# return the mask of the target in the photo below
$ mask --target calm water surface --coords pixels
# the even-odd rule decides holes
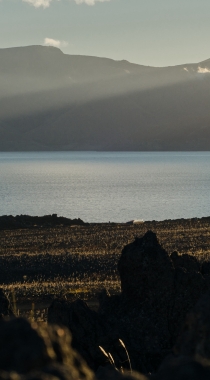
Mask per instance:
[[[71,218],[80,218],[88,222],[125,222],[132,219],[157,220],[210,216],[210,152],[145,152],[141,153],[115,152],[34,152],[32,153],[0,153],[0,215],[16,215],[20,214],[41,215],[56,213]]]

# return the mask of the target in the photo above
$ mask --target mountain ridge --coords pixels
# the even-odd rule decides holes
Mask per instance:
[[[72,55],[66,55],[60,49],[52,47],[35,46],[0,49],[0,151],[43,150],[210,150],[210,117],[208,109],[210,90],[210,59],[196,63],[165,67],[155,67],[133,64],[125,60],[121,61],[115,61],[109,58]]]

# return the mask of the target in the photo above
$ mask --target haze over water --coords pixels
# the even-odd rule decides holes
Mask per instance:
[[[209,195],[210,183],[210,152],[103,152],[25,152],[23,153],[0,153],[0,215],[17,215],[21,214],[36,215],[43,215],[56,213],[60,216],[65,216],[69,218],[80,218],[87,222],[125,222],[133,219],[158,220],[210,216],[210,199]]]

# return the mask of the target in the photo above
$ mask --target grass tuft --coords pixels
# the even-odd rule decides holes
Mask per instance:
[[[132,373],[132,368],[130,359],[129,354],[126,347],[124,343],[120,338],[119,341],[121,345],[124,349],[126,353],[127,359],[128,363],[129,361],[130,373]]]

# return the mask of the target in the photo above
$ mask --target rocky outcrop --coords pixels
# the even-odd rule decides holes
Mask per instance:
[[[196,271],[188,270],[182,267],[177,267],[174,272],[174,287],[172,295],[172,301],[173,301],[168,320],[168,325],[171,337],[172,344],[175,343],[187,313],[191,310],[202,295],[207,291],[208,287],[206,282],[204,278],[200,272]]]
[[[206,295],[197,304],[193,310],[187,317],[186,322],[181,335],[174,349],[174,353],[171,354],[165,359],[157,373],[152,375],[144,375],[136,372],[120,371],[115,370],[113,366],[109,365],[99,367],[94,375],[81,358],[71,347],[71,337],[68,330],[64,327],[40,325],[36,323],[30,323],[24,319],[18,318],[7,321],[0,321],[0,380],[7,380],[109,380],[202,380],[209,380],[210,376],[210,349],[209,351],[210,331],[210,296]],[[80,307],[86,307],[81,304]]]
[[[74,347],[82,356],[90,367],[95,371],[99,366],[103,366],[107,364],[107,359],[101,351],[99,347],[100,346],[104,347],[108,352],[115,352],[116,365],[119,365],[120,361],[119,355],[120,349],[116,350],[120,347],[119,341],[120,335],[117,329],[113,329],[104,318],[94,311],[90,310],[86,303],[81,300],[77,300],[73,302],[70,302],[66,300],[58,299],[60,300],[54,300],[48,310],[48,322],[52,324],[55,323],[61,325],[67,326],[70,330],[73,338],[72,343]]]
[[[17,318],[9,321],[0,321],[0,378],[11,378],[13,372],[13,378],[18,379],[14,373],[20,374],[21,378],[40,379],[44,378],[48,379],[77,380],[93,380],[93,374],[81,358],[71,347],[71,339],[68,329],[54,326],[39,325],[36,323],[31,323],[21,318]]]
[[[20,318],[16,318],[6,321],[0,321],[0,379],[3,380],[60,380],[118,380],[147,380],[147,377],[136,373],[121,373],[115,370],[112,366],[99,368],[96,377],[83,360],[71,347],[71,337],[67,328],[53,325],[47,326],[43,324],[31,323],[24,319]],[[81,310],[86,307],[82,302],[77,308]],[[88,310],[84,317],[87,317]],[[93,338],[94,340],[94,333],[92,329]],[[56,309],[58,313],[58,304]]]
[[[104,367],[99,367],[99,368],[96,373],[96,379],[99,380],[149,380],[149,377],[146,376],[142,374],[136,372],[128,373],[130,372],[125,372],[121,373],[120,371],[116,371],[112,366],[108,366]]]
[[[52,227],[62,225],[66,226],[77,225],[87,225],[80,218],[76,219],[70,219],[63,217],[58,217],[56,213],[51,215],[39,216],[19,215],[15,216],[9,215],[0,216],[0,230],[11,229],[18,229],[40,227]]]
[[[10,317],[14,315],[12,309],[11,305],[9,300],[0,287],[0,320],[4,318],[5,317]]]
[[[201,270],[201,265],[196,258],[196,257],[185,254],[179,255],[178,252],[174,251],[170,256],[170,258],[172,261],[175,269],[180,267],[184,268],[187,272],[200,272]]]
[[[148,231],[143,238],[136,240],[124,248],[118,266],[120,274],[122,287],[122,296],[128,305],[132,305],[132,309],[139,309],[139,315],[144,312],[146,317],[155,320],[151,326],[153,330],[155,325],[159,325],[157,329],[162,337],[164,341],[162,348],[171,347],[175,342],[186,315],[196,303],[202,294],[207,291],[208,285],[201,272],[201,266],[195,257],[186,254],[179,256],[176,251],[170,256],[160,245],[154,232]]]
[[[148,231],[143,238],[136,238],[134,242],[124,247],[118,265],[118,269],[120,274],[122,295],[126,302],[135,308],[149,307],[154,309],[157,313],[164,313],[167,307],[168,302],[171,302],[171,295],[173,287],[173,265],[166,251],[159,244],[155,233]]]
[[[201,272],[201,267],[195,258],[188,255],[179,256],[175,251],[171,256],[161,247],[156,236],[152,231],[148,231],[142,238],[136,238],[134,242],[124,247],[118,265],[121,281],[121,296],[111,296],[104,290],[100,296],[98,313],[93,312],[81,301],[70,303],[66,301],[54,301],[49,310],[48,321],[67,326],[71,331],[73,338],[73,344],[87,361],[90,366],[95,370],[101,365],[105,365],[108,360],[101,357],[98,347],[100,345],[113,356],[117,369],[122,365],[129,369],[128,361],[125,351],[119,343],[119,338],[123,340],[129,353],[133,369],[144,373],[155,372],[166,355],[170,353],[185,319],[186,314],[192,309],[198,300],[208,290],[208,283]]]
[[[179,337],[173,349],[173,353],[166,357],[160,367],[158,372],[154,378],[154,380],[174,380],[179,379],[188,380],[206,380],[210,379],[210,294],[208,293],[202,296],[194,307],[188,314]]]
[[[153,378],[152,376],[152,380],[209,380],[210,378],[210,371],[209,369],[204,367],[200,364],[196,362],[192,361],[186,361],[184,360],[178,364],[169,366],[167,368],[161,369]]]
[[[174,353],[179,356],[186,356],[205,365],[210,366],[210,294],[206,294],[199,300],[191,312],[187,314],[186,320],[179,338],[176,344],[174,349]]]

